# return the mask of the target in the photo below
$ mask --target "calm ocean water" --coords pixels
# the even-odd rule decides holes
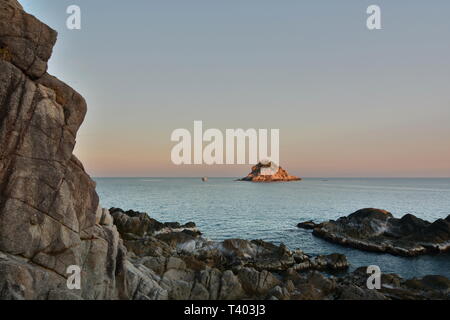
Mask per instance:
[[[206,184],[198,178],[96,178],[97,188],[103,207],[116,207],[146,212],[152,217],[161,221],[195,222],[206,237],[215,240],[222,240],[228,238],[263,239],[277,244],[282,242],[292,249],[299,248],[310,254],[324,254],[336,252],[346,254],[354,269],[359,266],[374,265],[380,266],[383,272],[394,272],[406,277],[422,276],[428,274],[438,274],[450,277],[450,254],[405,258],[384,254],[368,253],[331,244],[312,236],[310,231],[296,228],[298,222],[309,220],[319,222],[347,215],[359,209],[370,207],[385,209],[392,212],[397,218],[409,213],[430,221],[450,215],[450,179],[306,179],[300,182],[263,184],[233,181],[233,178],[210,178]]]

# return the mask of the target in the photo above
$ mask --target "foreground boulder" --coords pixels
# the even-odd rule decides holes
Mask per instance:
[[[245,177],[238,180],[240,181],[263,182],[282,182],[299,181],[302,179],[297,177],[289,175],[286,170],[283,169],[277,165],[273,162],[267,161],[269,162],[260,162],[256,165],[252,167],[252,171]]]
[[[298,224],[298,228],[313,229],[313,235],[335,243],[367,251],[384,252],[396,255],[407,256],[413,256],[450,251],[450,215],[445,219],[439,219],[432,223],[408,214],[399,219],[393,217],[391,213],[384,210],[368,208],[356,211],[347,217],[342,217],[335,221],[333,220],[319,224],[310,221]]]
[[[436,299],[443,300],[450,300],[450,280],[445,277],[436,275],[431,275],[421,278],[417,278],[406,280],[395,274],[382,274],[380,282],[381,286],[380,290],[361,290],[361,288],[367,287],[367,267],[360,267],[351,273],[337,280],[338,288],[338,299],[349,300],[361,299],[368,300],[375,299],[408,300],[432,300]]]

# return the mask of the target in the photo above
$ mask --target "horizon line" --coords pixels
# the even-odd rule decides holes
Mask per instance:
[[[355,177],[347,176],[340,177],[301,177],[301,179],[450,179],[450,177],[427,177],[423,176],[419,177],[376,177],[366,176],[368,177],[362,176]],[[109,178],[115,179],[122,178],[127,179],[136,178],[149,178],[168,179],[193,178],[191,179],[206,177],[204,176],[91,176],[91,178],[97,179],[102,178],[100,179]],[[234,179],[235,178],[242,178],[242,176],[207,176],[208,179],[221,178],[221,179],[226,178]]]

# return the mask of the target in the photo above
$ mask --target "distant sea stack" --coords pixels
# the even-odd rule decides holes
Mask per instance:
[[[294,176],[289,175],[287,171],[273,162],[271,161],[262,161],[252,167],[252,171],[245,177],[237,181],[263,182],[281,182],[300,181],[301,178]]]

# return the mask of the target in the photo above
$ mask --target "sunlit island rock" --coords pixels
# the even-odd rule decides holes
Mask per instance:
[[[238,181],[263,182],[285,182],[298,181],[302,180],[301,178],[294,176],[289,175],[287,171],[273,162],[271,161],[262,161],[252,167],[252,171],[245,177],[241,179],[238,179]]]

